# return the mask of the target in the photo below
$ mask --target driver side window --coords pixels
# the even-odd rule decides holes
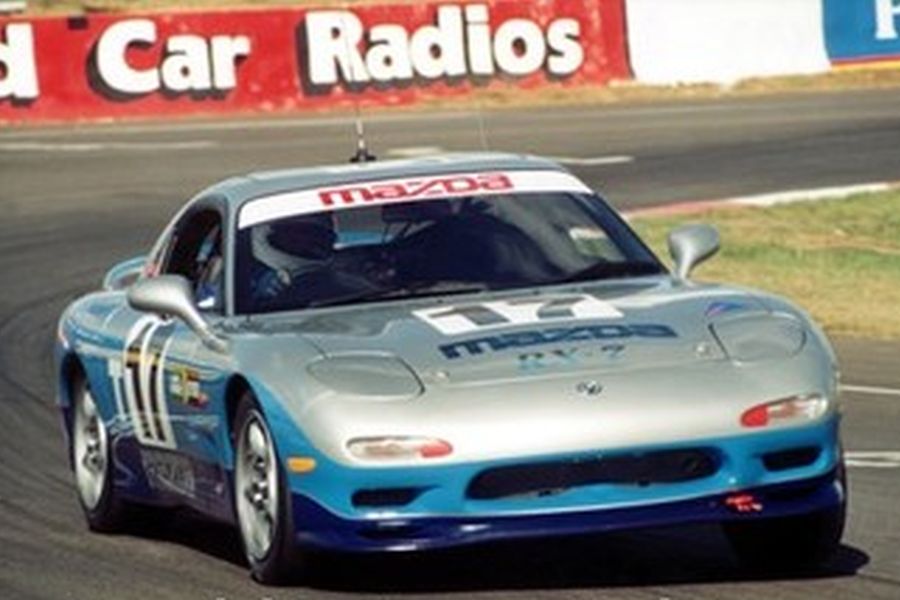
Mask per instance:
[[[181,275],[191,282],[198,307],[205,311],[216,311],[222,309],[224,296],[223,281],[224,262],[222,248],[222,218],[216,210],[207,209],[188,215],[185,220],[178,224],[174,232],[163,273]]]

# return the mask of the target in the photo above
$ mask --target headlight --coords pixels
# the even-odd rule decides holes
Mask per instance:
[[[766,427],[772,424],[779,423],[810,421],[817,419],[827,412],[829,404],[826,398],[818,394],[809,394],[790,397],[758,405],[747,410],[740,416],[740,422],[743,427],[752,428]]]
[[[332,391],[347,396],[375,400],[394,401],[411,399],[421,394],[423,389],[417,377],[407,365],[396,357],[374,354],[347,354],[320,359],[307,366],[309,374]]]
[[[384,461],[416,459],[429,459],[445,457],[452,453],[453,449],[450,443],[440,439],[421,437],[395,436],[387,436],[385,437],[357,438],[350,440],[347,444],[348,451],[355,457],[363,460]]]
[[[751,362],[765,360],[776,360],[796,355],[806,344],[806,332],[802,323],[795,318],[785,315],[766,315],[741,316],[713,323],[710,328],[726,354],[733,360],[741,362]]]

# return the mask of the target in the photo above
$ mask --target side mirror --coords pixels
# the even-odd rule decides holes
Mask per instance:
[[[668,238],[668,243],[670,254],[675,264],[675,278],[680,281],[685,281],[695,267],[714,255],[720,249],[720,237],[718,231],[711,225],[695,224],[680,227],[670,232]]]
[[[140,256],[119,263],[112,267],[106,274],[103,280],[103,289],[107,291],[114,291],[126,289],[132,285],[140,276],[142,272],[146,261],[146,257]]]
[[[128,289],[126,297],[129,305],[136,310],[156,314],[163,317],[171,316],[181,319],[200,337],[203,343],[213,350],[224,353],[227,349],[227,341],[213,332],[195,304],[192,288],[188,280],[180,275],[163,275],[139,280]]]

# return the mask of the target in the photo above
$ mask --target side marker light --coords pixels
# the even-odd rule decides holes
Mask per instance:
[[[314,458],[306,457],[290,457],[287,461],[287,469],[292,473],[302,474],[311,472],[316,469],[317,463]]]

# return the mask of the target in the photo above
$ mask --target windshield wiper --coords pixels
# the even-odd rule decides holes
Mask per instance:
[[[602,261],[587,268],[567,275],[552,283],[569,283],[618,278],[661,274],[662,270],[657,263],[644,261],[608,262]]]
[[[449,282],[445,281],[432,283],[425,285],[402,286],[394,288],[361,290],[357,293],[351,293],[340,297],[311,302],[309,307],[327,307],[347,305],[356,303],[375,302],[399,299],[408,299],[442,295],[458,295],[482,292],[491,289],[485,284],[480,284],[469,282]]]

